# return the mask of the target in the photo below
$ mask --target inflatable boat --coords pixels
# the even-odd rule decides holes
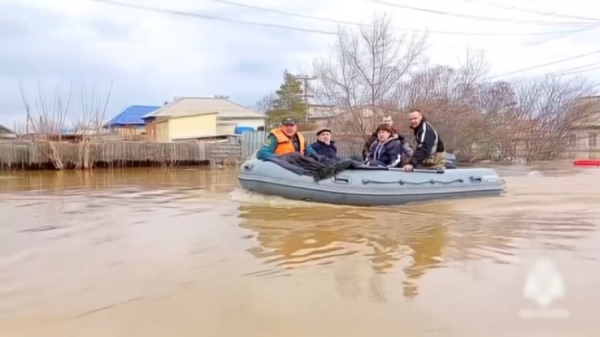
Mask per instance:
[[[416,169],[412,172],[406,172],[398,168],[370,168],[370,167],[346,169],[329,178],[317,181],[313,177],[296,173],[273,162],[254,159],[250,159],[241,165],[238,179],[242,187],[246,190],[267,195],[279,196],[288,199],[343,205],[360,206],[375,206],[394,205],[443,199],[494,196],[501,196],[505,187],[505,182],[494,170],[485,168],[461,168],[441,170]]]

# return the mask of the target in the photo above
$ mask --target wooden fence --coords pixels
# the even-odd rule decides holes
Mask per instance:
[[[12,140],[8,141],[0,141],[0,169],[55,168],[55,169],[70,168],[117,167],[157,165],[163,166],[215,164],[239,164],[254,154],[264,143],[268,135],[265,131],[245,132],[241,137],[232,142],[222,143],[210,143],[197,141],[165,143],[130,141],[82,142],[39,142]],[[346,137],[337,140],[338,155],[342,157],[361,156],[363,137]],[[316,132],[303,132],[308,144],[316,141]]]
[[[215,164],[221,164],[236,163],[242,160],[241,144],[189,142],[160,143],[144,142],[81,142],[75,143],[53,142],[4,141],[0,143],[0,169],[57,168],[125,167],[158,165],[163,166]]]

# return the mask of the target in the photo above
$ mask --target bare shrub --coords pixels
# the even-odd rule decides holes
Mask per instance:
[[[521,123],[515,135],[517,145],[518,155],[529,161],[538,160],[548,160],[558,158],[569,146],[569,135],[578,125],[587,121],[595,113],[595,104],[591,101],[582,99],[595,94],[595,86],[587,81],[577,79],[565,80],[557,76],[549,76],[545,78],[522,83],[515,84],[519,99],[517,111]]]
[[[71,86],[64,92],[57,83],[52,98],[48,98],[41,81],[39,81],[37,91],[33,100],[28,99],[22,86],[20,86],[21,97],[27,114],[26,130],[39,152],[51,161],[55,169],[60,170],[65,169],[63,161],[64,155],[60,153],[60,148],[57,144],[68,141],[78,143],[79,149],[77,155],[77,168],[89,168],[94,161],[93,154],[90,150],[90,138],[102,134],[102,126],[112,87],[104,100],[99,101],[94,88],[89,96],[83,88],[80,99],[81,105],[79,109],[73,108],[73,91]],[[68,129],[69,135],[65,135]]]

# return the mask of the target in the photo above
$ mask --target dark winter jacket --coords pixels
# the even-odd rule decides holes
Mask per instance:
[[[400,141],[396,138],[391,138],[384,142],[377,141],[372,144],[366,161],[367,165],[372,166],[384,166],[395,167],[401,163],[402,155],[402,149]]]
[[[363,147],[362,155],[364,160],[368,159],[367,158],[372,145],[378,140],[378,135],[377,131],[374,131],[369,137],[366,141]],[[393,134],[396,135],[398,134],[396,130],[392,127]]]
[[[317,154],[322,155],[328,158],[332,159],[336,159],[337,157],[337,149],[334,141],[331,141],[329,145],[325,143],[320,141],[313,142],[310,146]]]
[[[391,137],[397,138],[400,143],[402,150],[402,162],[406,162],[413,156],[414,152],[410,145],[403,136],[400,135],[392,128],[395,134]],[[369,138],[365,144],[363,151],[363,160],[366,160],[370,150],[373,143],[377,141],[377,132],[374,132]]]
[[[444,144],[443,143],[437,132],[424,117],[421,122],[417,127],[413,129],[415,138],[417,143],[417,147],[409,163],[416,167],[422,164],[427,158],[436,153],[440,153],[445,152]]]

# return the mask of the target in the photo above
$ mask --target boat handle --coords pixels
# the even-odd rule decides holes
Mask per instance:
[[[333,181],[337,183],[341,183],[348,184],[352,181],[351,180],[349,177],[339,176],[335,176],[334,178],[333,176]]]
[[[482,178],[480,177],[475,177],[471,176],[470,178],[471,182],[475,182],[479,183],[482,182]]]
[[[245,166],[244,164],[244,169],[248,171],[252,170],[253,166],[252,164],[246,164]]]

